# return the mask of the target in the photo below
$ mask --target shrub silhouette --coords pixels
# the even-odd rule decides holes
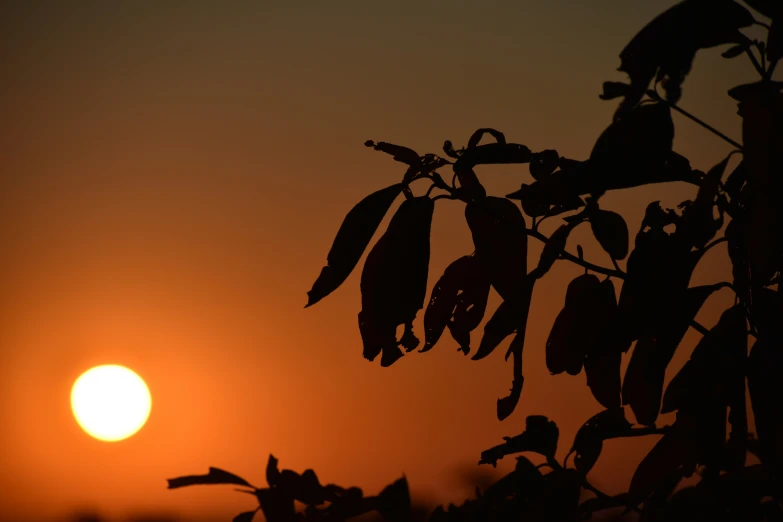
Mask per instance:
[[[443,157],[384,142],[364,143],[407,166],[401,182],[368,195],[346,215],[321,272],[307,296],[310,307],[338,288],[353,271],[396,197],[405,196],[384,234],[370,250],[361,274],[361,310],[358,315],[364,357],[387,367],[421,345],[420,353],[432,349],[447,329],[466,355],[475,345],[470,337],[485,316],[490,287],[503,298],[490,316],[471,359],[487,358],[508,336],[514,336],[504,357],[513,359],[511,392],[496,403],[500,421],[512,414],[523,392],[522,352],[533,287],[559,259],[582,265],[586,272],[569,283],[564,304],[546,342],[546,366],[551,373],[586,374],[588,388],[605,410],[585,421],[562,464],[555,459],[560,430],[545,416],[529,416],[523,433],[481,453],[480,464],[491,464],[515,454],[516,469],[459,506],[437,507],[429,521],[576,521],[613,508],[618,519],[634,511],[644,522],[686,520],[783,521],[783,306],[778,285],[783,267],[783,83],[771,79],[783,51],[783,1],[748,0],[747,5],[773,21],[770,26],[756,21],[749,10],[733,0],[685,0],[656,17],[633,38],[619,56],[630,83],[604,82],[602,100],[620,100],[614,116],[585,161],[564,158],[555,150],[532,151],[493,129],[478,129],[459,150],[446,140]],[[340,520],[373,509],[389,520],[413,520],[404,477],[374,497],[363,497],[359,489],[320,485],[312,470],[279,472],[271,455],[266,488],[245,490],[257,496],[267,521]],[[761,79],[734,88],[727,93],[739,103],[743,144],[737,143],[676,105],[697,51],[728,44],[724,58],[749,57]],[[426,300],[431,222],[438,199],[462,200],[475,249],[448,266]],[[604,440],[651,434],[663,435],[637,468],[626,493],[610,497],[590,485],[586,476],[600,456]],[[675,180],[698,186],[697,196],[671,210],[650,202],[632,246],[624,217],[599,207],[604,192]],[[679,111],[737,148],[705,173],[691,168],[689,160],[671,149],[675,131],[670,111]],[[482,164],[526,164],[532,180],[504,198],[487,194],[475,170]],[[691,275],[706,251],[726,241],[734,280],[706,286],[689,287]],[[586,223],[613,262],[612,268],[599,266],[565,250],[570,232]],[[711,293],[730,287],[737,299],[711,330],[693,320]],[[686,364],[664,391],[664,372],[689,327],[704,335]],[[169,480],[169,487],[221,483],[249,486],[243,479],[212,467],[208,475]],[[752,40],[739,30],[757,24],[769,29],[767,41]],[[546,243],[536,264],[528,266],[528,238]],[[539,231],[540,223],[554,217],[563,223],[549,238]],[[423,308],[424,344],[413,332],[413,321]],[[746,398],[746,378],[755,422],[755,435],[750,434]],[[677,412],[671,426],[655,425],[660,413]],[[547,463],[537,467],[520,452],[543,454]],[[625,376],[621,378],[621,358],[636,343]],[[430,184],[424,195],[415,195],[411,185],[424,180]],[[696,485],[678,489],[681,479],[699,475]],[[741,153],[739,166],[727,173],[730,156]],[[636,426],[625,419],[623,405],[634,411]],[[236,516],[235,522],[252,520],[254,511]],[[302,514],[294,511],[294,499],[308,506]],[[755,454],[761,463],[748,466],[747,452]],[[448,167],[453,172],[450,183],[439,172]],[[582,491],[592,491],[592,497],[582,501]],[[618,296],[614,281],[623,281]]]

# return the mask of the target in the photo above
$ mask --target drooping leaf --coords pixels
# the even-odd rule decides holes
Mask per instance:
[[[527,238],[525,221],[518,207],[508,199],[491,196],[470,202],[465,207],[466,220],[471,231],[477,259],[484,274],[504,300],[512,300],[517,296],[522,295],[527,273]]]
[[[592,322],[593,312],[592,307],[598,298],[600,291],[600,281],[594,274],[583,274],[572,280],[567,289],[565,300],[565,306],[556,319],[546,344],[546,361],[547,367],[551,373],[556,374],[566,372],[572,375],[576,375],[581,372],[586,352],[590,343],[595,341],[595,330],[596,324]]]
[[[651,333],[641,338],[637,343],[626,371],[623,387],[623,404],[629,405],[640,424],[653,425],[659,414],[666,370],[677,348],[692,322],[708,297],[727,285],[723,283],[689,288],[679,297],[673,298],[668,313],[653,329]]]
[[[526,417],[526,428],[521,434],[513,437],[504,437],[504,443],[482,452],[479,464],[491,464],[496,467],[497,461],[508,455],[528,451],[532,451],[553,459],[557,446],[559,431],[556,424],[544,416],[534,415]]]
[[[633,341],[650,332],[653,326],[661,322],[661,316],[665,317],[671,309],[670,299],[680,296],[686,290],[692,272],[702,253],[690,251],[690,247],[669,234],[663,228],[678,221],[678,216],[670,211],[664,211],[656,201],[649,205],[640,231],[637,235],[634,248],[627,261],[627,275],[619,297],[615,342],[622,351],[627,351]]]
[[[485,134],[491,135],[496,141],[496,143],[502,144],[506,143],[505,135],[501,132],[491,128],[480,128],[473,133],[470,138],[468,142],[467,148],[474,148],[478,145]]]
[[[340,286],[350,274],[358,262],[394,200],[399,196],[403,185],[397,184],[378,191],[368,196],[351,209],[345,218],[336,236],[327,258],[327,262],[308,294],[308,303],[306,307],[312,306]]]
[[[600,283],[600,287],[591,306],[594,341],[588,343],[585,352],[584,366],[586,375],[586,382],[596,400],[607,409],[614,409],[620,407],[621,377],[620,373],[622,358],[621,351],[608,341],[614,323],[617,310],[617,299],[612,279],[606,279]]]
[[[470,279],[470,283],[457,298],[456,306],[451,320],[448,324],[449,330],[453,338],[460,345],[460,349],[464,354],[468,354],[470,350],[470,333],[478,327],[484,317],[490,289],[490,282],[482,273],[475,258],[471,269],[473,274]]]
[[[253,488],[253,486],[245,480],[238,476],[218,468],[210,467],[207,475],[198,475],[184,476],[171,479],[168,479],[168,489],[172,489],[194,485],[204,485],[229,484],[245,486]]]
[[[437,342],[453,315],[460,295],[464,293],[466,286],[475,285],[478,279],[480,284],[481,275],[480,268],[474,256],[463,256],[449,265],[433,288],[430,300],[424,315],[425,345],[421,351],[425,352],[432,348]]]
[[[621,64],[619,70],[628,74],[632,82],[618,111],[628,110],[635,106],[644,94],[654,78],[663,79],[668,100],[673,103],[678,102],[683,82],[690,69],[697,50],[724,44],[745,42],[746,38],[738,29],[750,26],[754,20],[751,14],[742,6],[731,0],[683,0],[651,21],[633,38],[620,54]]]
[[[385,367],[391,365],[402,356],[396,337],[396,329],[400,324],[409,328],[417,313],[424,305],[425,300],[430,252],[430,231],[434,206],[433,201],[425,196],[405,200],[392,218],[387,230],[368,255],[361,277],[362,310],[359,315],[359,325],[364,347],[364,357],[372,361],[379,354],[383,354],[381,365]]]
[[[472,360],[479,360],[489,355],[507,337],[515,332],[524,331],[532,295],[532,283],[529,283],[523,291],[523,297],[512,302],[502,301],[485,325],[484,332],[480,345]]]
[[[711,404],[721,404],[727,407],[731,401],[731,383],[741,379],[744,384],[745,364],[743,353],[747,354],[747,331],[744,307],[738,304],[725,311],[715,327],[702,337],[685,366],[674,378],[669,385],[664,396],[662,412],[666,413],[676,410],[697,413]]]
[[[622,217],[618,214],[614,212],[603,210],[597,210],[590,218],[591,229],[596,239],[605,251],[613,258],[618,260],[623,259],[627,256],[629,248],[629,234],[627,225]]]
[[[739,163],[732,173],[729,175],[724,184],[724,189],[733,202],[739,198],[740,191],[747,178],[747,172],[744,161]]]

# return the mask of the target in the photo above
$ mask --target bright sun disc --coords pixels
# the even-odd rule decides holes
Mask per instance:
[[[103,365],[92,368],[81,375],[74,383],[71,393],[71,406],[75,419],[85,432],[97,439],[105,441],[117,441],[125,439],[138,432],[148,419],[151,408],[151,396],[148,388],[140,376],[128,368],[117,365]]]

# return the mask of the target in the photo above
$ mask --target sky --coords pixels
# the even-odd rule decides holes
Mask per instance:
[[[21,2],[0,3],[0,426],[0,517],[4,520],[44,520],[88,509],[114,520],[142,511],[226,520],[253,506],[253,499],[222,487],[167,490],[165,479],[221,467],[262,486],[267,458],[271,452],[285,469],[314,469],[323,483],[358,485],[371,495],[405,473],[415,495],[436,502],[460,501],[473,493],[455,483],[459,470],[476,464],[481,451],[523,430],[526,415],[543,414],[559,423],[561,458],[581,423],[601,409],[579,376],[548,375],[542,350],[569,281],[583,271],[561,260],[535,289],[524,354],[525,388],[515,413],[502,423],[496,419],[495,401],[509,392],[512,366],[502,360],[503,347],[481,362],[462,356],[448,335],[427,354],[411,353],[388,369],[363,359],[358,326],[360,264],[340,289],[306,310],[306,294],[320,271],[342,218],[363,196],[399,181],[405,166],[362,145],[367,140],[386,141],[437,154],[446,138],[461,146],[478,127],[492,127],[533,150],[556,149],[563,156],[584,160],[615,110],[615,102],[598,99],[603,80],[621,80],[618,53],[642,26],[675,2],[606,0],[377,2],[337,0],[333,2]],[[126,364],[149,384],[153,403],[148,424],[131,439],[111,444],[90,438],[74,421],[69,404],[70,386],[84,370],[101,363]],[[756,79],[746,59],[723,60],[720,49],[699,52],[680,105],[739,141],[740,121],[727,89]],[[461,202],[438,201],[433,225],[429,288],[451,261],[473,250]],[[623,491],[636,465],[656,438],[610,442],[590,479],[609,493]],[[696,195],[692,186],[668,184],[605,195],[601,206],[624,214],[634,235],[647,203],[657,200],[671,206]],[[675,113],[675,149],[703,171],[723,159],[732,147]],[[526,166],[481,168],[478,173],[490,193],[504,195],[530,179]],[[692,280],[693,285],[724,281],[729,273],[723,244],[708,254]],[[588,261],[610,264],[586,227],[569,239],[569,250],[582,243]],[[709,327],[733,300],[728,290],[713,295],[697,319]],[[667,373],[670,379],[687,359],[699,335],[690,331]],[[530,259],[536,259],[541,245],[530,246]]]

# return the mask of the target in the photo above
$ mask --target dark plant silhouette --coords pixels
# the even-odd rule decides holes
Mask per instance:
[[[478,129],[459,150],[446,140],[443,157],[384,142],[368,141],[364,144],[407,166],[401,182],[367,196],[346,215],[323,269],[308,294],[308,307],[332,293],[353,271],[396,197],[405,196],[384,234],[370,250],[361,274],[362,303],[358,318],[364,357],[387,367],[421,345],[412,323],[423,308],[424,353],[434,347],[447,329],[466,355],[476,346],[471,337],[485,315],[491,287],[503,300],[490,315],[471,359],[487,358],[506,338],[513,336],[504,357],[512,359],[511,394],[497,401],[497,416],[502,421],[514,411],[523,391],[522,352],[533,287],[559,259],[583,266],[586,272],[572,280],[545,346],[547,369],[553,374],[586,374],[588,388],[605,410],[585,421],[562,464],[554,458],[560,441],[558,427],[545,416],[528,416],[525,431],[481,453],[480,464],[491,464],[515,454],[516,469],[459,506],[438,507],[429,517],[430,521],[505,520],[558,521],[582,520],[610,509],[618,519],[632,513],[644,522],[687,520],[783,521],[783,303],[778,289],[783,262],[783,83],[771,79],[783,51],[783,1],[749,0],[747,4],[773,21],[770,26],[756,21],[752,13],[734,0],[684,0],[653,20],[622,50],[620,70],[628,74],[630,83],[605,82],[601,99],[620,101],[614,116],[586,160],[568,159],[551,149],[535,152],[492,129]],[[401,478],[377,497],[363,498],[359,490],[320,486],[313,472],[279,472],[271,457],[267,488],[246,490],[256,495],[267,520],[340,520],[373,508],[391,520],[412,520],[406,481]],[[738,102],[742,126],[742,145],[677,106],[684,81],[699,50],[725,45],[724,58],[749,57],[761,80],[734,87],[728,94]],[[448,266],[426,300],[432,216],[438,199],[462,200],[475,249]],[[605,439],[652,435],[663,435],[637,468],[626,493],[610,497],[593,487],[586,478],[600,455]],[[605,192],[673,180],[698,186],[697,196],[671,210],[651,201],[632,245],[624,218],[599,206]],[[671,149],[675,133],[670,111],[678,111],[736,148],[706,173],[692,168],[688,159]],[[504,198],[487,194],[475,169],[484,164],[526,164],[532,179]],[[733,280],[705,286],[689,286],[693,271],[709,248],[727,242]],[[570,232],[588,223],[596,240],[612,261],[612,267],[603,267],[565,249]],[[709,295],[724,287],[736,293],[735,303],[710,330],[694,321]],[[703,335],[688,362],[664,390],[664,373],[689,327]],[[237,477],[213,468],[207,476],[172,479],[168,487],[210,483],[250,484]],[[755,24],[768,29],[767,41],[752,40],[739,30]],[[528,238],[545,243],[539,260],[528,265]],[[549,238],[538,230],[543,220],[558,218],[563,222]],[[670,426],[656,425],[660,413],[677,412]],[[746,406],[746,379],[755,427],[751,434]],[[519,452],[542,454],[546,463],[536,466]],[[626,373],[621,377],[621,358],[635,345]],[[425,193],[414,195],[413,185],[420,180],[430,184]],[[743,158],[731,173],[726,170],[735,152]],[[699,475],[695,485],[680,487],[682,478]],[[308,505],[302,514],[294,513],[294,499]],[[633,412],[637,425],[626,420],[624,405]],[[250,520],[254,513],[244,513],[234,520]],[[451,168],[450,182],[439,171]],[[749,465],[748,451],[760,462]]]

